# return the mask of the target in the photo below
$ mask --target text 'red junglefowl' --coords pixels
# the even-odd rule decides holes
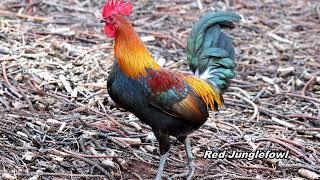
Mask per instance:
[[[136,115],[140,120],[152,127],[155,136],[159,142],[161,156],[156,179],[160,179],[164,168],[165,162],[169,154],[170,144],[169,136],[174,136],[185,145],[188,158],[189,167],[189,171],[181,175],[186,176],[191,179],[195,170],[191,149],[190,141],[188,135],[199,128],[208,119],[208,110],[216,110],[224,104],[222,94],[229,85],[230,81],[235,75],[234,70],[236,66],[234,59],[234,50],[231,38],[222,32],[222,28],[233,28],[234,26],[232,22],[240,19],[239,15],[229,12],[210,12],[203,16],[194,26],[187,42],[187,60],[194,75],[187,74],[179,71],[174,71],[160,67],[153,58],[126,17],[130,15],[133,10],[132,3],[119,0],[112,1],[108,0],[103,9],[101,22],[105,23],[104,30],[105,34],[111,38],[115,38],[114,48],[115,60],[111,71],[108,78],[108,91],[112,99],[120,106]]]

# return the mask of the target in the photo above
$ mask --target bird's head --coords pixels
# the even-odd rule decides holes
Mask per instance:
[[[128,16],[132,13],[133,9],[133,5],[129,2],[131,1],[129,0],[126,2],[122,0],[107,0],[103,8],[102,14],[103,18],[100,22],[105,23],[104,31],[107,36],[111,38],[115,37],[115,34],[117,30],[121,24],[120,20],[119,22],[119,17],[122,16]]]

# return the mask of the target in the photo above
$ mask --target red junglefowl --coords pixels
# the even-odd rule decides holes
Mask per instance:
[[[231,12],[210,12],[201,18],[193,27],[192,32],[187,41],[187,60],[194,75],[184,73],[163,68],[158,65],[153,58],[126,17],[130,15],[133,10],[132,3],[119,0],[108,0],[103,9],[101,22],[105,23],[104,31],[107,36],[111,38],[115,38],[114,53],[116,58],[108,78],[107,86],[110,97],[120,106],[136,115],[139,119],[151,127],[153,132],[159,143],[161,156],[158,171],[155,179],[160,179],[163,172],[165,162],[168,156],[170,147],[170,141],[169,136],[174,136],[181,142],[185,144],[188,159],[189,171],[182,174],[190,179],[193,175],[195,170],[191,149],[190,140],[187,136],[204,124],[208,117],[208,110],[216,110],[224,104],[222,94],[228,86],[230,81],[235,75],[234,69],[236,65],[234,61],[234,50],[231,39],[220,29],[225,27],[234,28],[233,21],[238,21],[241,17]]]

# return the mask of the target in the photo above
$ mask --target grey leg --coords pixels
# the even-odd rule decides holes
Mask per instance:
[[[162,156],[161,154],[160,161],[156,177],[155,176],[155,180],[161,180],[161,177],[163,172],[164,166],[169,154],[169,151],[164,154]]]
[[[187,179],[187,180],[191,180],[193,176],[195,171],[195,167],[196,167],[194,162],[193,159],[193,155],[192,155],[190,139],[187,136],[184,140],[184,142],[186,150],[187,157],[188,159],[189,171],[181,174],[177,174],[171,177],[173,178],[184,177],[188,176]]]
[[[160,156],[160,161],[156,177],[155,176],[155,180],[161,180],[161,177],[163,173],[165,163],[167,159],[169,154],[170,144],[170,139],[168,133],[160,130],[158,131],[155,130],[154,133],[156,137],[159,142],[160,150],[161,158]]]
[[[185,140],[185,146],[187,154],[189,167],[188,178],[186,179],[190,180],[192,177],[195,171],[195,164],[193,158],[192,152],[191,149],[191,145],[189,137],[188,136]]]

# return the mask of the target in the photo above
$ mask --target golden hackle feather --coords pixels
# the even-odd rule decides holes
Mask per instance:
[[[121,25],[116,33],[116,39],[114,47],[116,59],[123,73],[132,78],[136,79],[142,76],[146,77],[146,69],[150,69],[159,70],[160,66],[155,62],[151,55],[148,51],[136,32],[134,30],[132,26],[125,17],[119,15],[118,19],[120,20]]]
[[[205,81],[194,76],[184,76],[185,80],[197,94],[206,105],[208,107],[212,109],[212,110],[216,110],[214,105],[215,103],[216,102],[218,106],[223,106],[224,104],[223,100],[222,95],[219,91],[217,91]]]

